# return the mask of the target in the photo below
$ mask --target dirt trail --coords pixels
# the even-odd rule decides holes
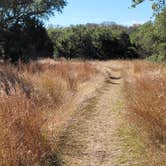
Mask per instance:
[[[105,79],[102,86],[96,92],[95,97],[91,98],[88,102],[85,107],[75,113],[61,137],[61,141],[59,147],[60,156],[61,164],[59,165],[66,166],[119,166],[117,159],[122,155],[119,138],[117,134],[117,130],[121,122],[121,110],[123,110],[122,87],[123,82],[123,78],[121,78],[121,71],[118,69],[114,71],[109,67],[105,67],[106,71],[107,70]],[[125,163],[122,164],[125,165]]]

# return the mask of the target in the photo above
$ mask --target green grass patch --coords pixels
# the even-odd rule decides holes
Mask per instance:
[[[132,163],[133,166],[141,166],[143,165],[143,161],[142,159],[146,157],[146,146],[142,140],[141,141],[139,130],[134,126],[129,124],[125,125],[123,123],[123,126],[121,126],[118,132],[119,137],[121,141],[122,151],[123,151],[123,155],[121,155],[117,162],[119,163],[117,164],[129,163],[133,162]]]

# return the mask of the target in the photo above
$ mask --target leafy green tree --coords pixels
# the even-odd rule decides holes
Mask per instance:
[[[130,35],[132,43],[135,45],[138,50],[139,53],[142,54],[143,57],[150,55],[152,55],[156,50],[158,42],[158,38],[156,34],[155,33],[155,28],[152,22],[150,21],[146,23],[141,26],[134,32]]]
[[[158,37],[158,43],[157,52],[158,50],[157,54],[160,56],[164,57],[165,60],[166,58],[166,9],[164,9],[162,13],[161,13],[156,17],[155,24],[155,33]]]
[[[45,18],[51,15],[53,15],[55,10],[61,12],[63,8],[66,4],[66,1],[64,0],[0,0],[0,23],[1,27],[5,27],[6,28],[14,24],[16,24],[20,22],[24,22],[24,19],[27,18],[35,17],[36,18]]]
[[[148,22],[144,24],[139,27],[134,31],[130,34],[130,37],[132,42],[136,47],[138,52],[145,57],[151,56],[152,54],[152,59],[155,60],[162,60],[163,58],[166,59],[166,18],[166,8],[162,10],[162,12],[157,15],[154,21],[155,22]]]
[[[160,13],[157,17],[156,15],[155,25],[155,29],[156,35],[158,35],[160,41],[166,42],[166,9],[164,9],[162,13]]]
[[[42,24],[42,19],[48,19],[49,16],[54,14],[55,11],[61,12],[63,8],[66,4],[66,0],[0,0],[0,25],[1,29],[0,30],[0,52],[1,58],[8,59],[12,61],[16,61],[19,59],[26,61],[30,59],[34,59],[38,57],[48,56],[49,57],[53,55],[53,44],[49,38],[46,30]]]

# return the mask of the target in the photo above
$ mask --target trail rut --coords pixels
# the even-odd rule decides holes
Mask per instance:
[[[122,89],[123,79],[119,75],[119,71],[112,75],[111,70],[108,71],[102,86],[96,91],[96,95],[88,101],[85,107],[75,113],[75,114],[70,121],[63,134],[61,137],[60,146],[59,144],[60,149],[59,149],[61,164],[63,166],[117,166],[117,159],[122,153],[120,148],[119,139],[117,135],[117,130],[120,124],[121,119],[120,118],[120,113],[123,108],[123,101],[121,93]]]

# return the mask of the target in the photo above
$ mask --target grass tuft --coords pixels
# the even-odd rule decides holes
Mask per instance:
[[[166,70],[165,65],[156,64],[148,62],[136,61],[133,64],[132,72],[126,73],[125,78],[124,89],[126,98],[128,114],[131,121],[139,127],[144,135],[145,138],[148,137],[148,139],[146,139],[147,143],[151,149],[155,148],[158,154],[161,154],[166,151],[166,101],[165,103],[166,95]],[[166,161],[166,157],[163,158],[163,155],[158,155],[158,156],[150,150],[149,152],[150,156],[148,160],[153,164],[154,159],[163,161]],[[162,166],[162,163],[157,163]]]

